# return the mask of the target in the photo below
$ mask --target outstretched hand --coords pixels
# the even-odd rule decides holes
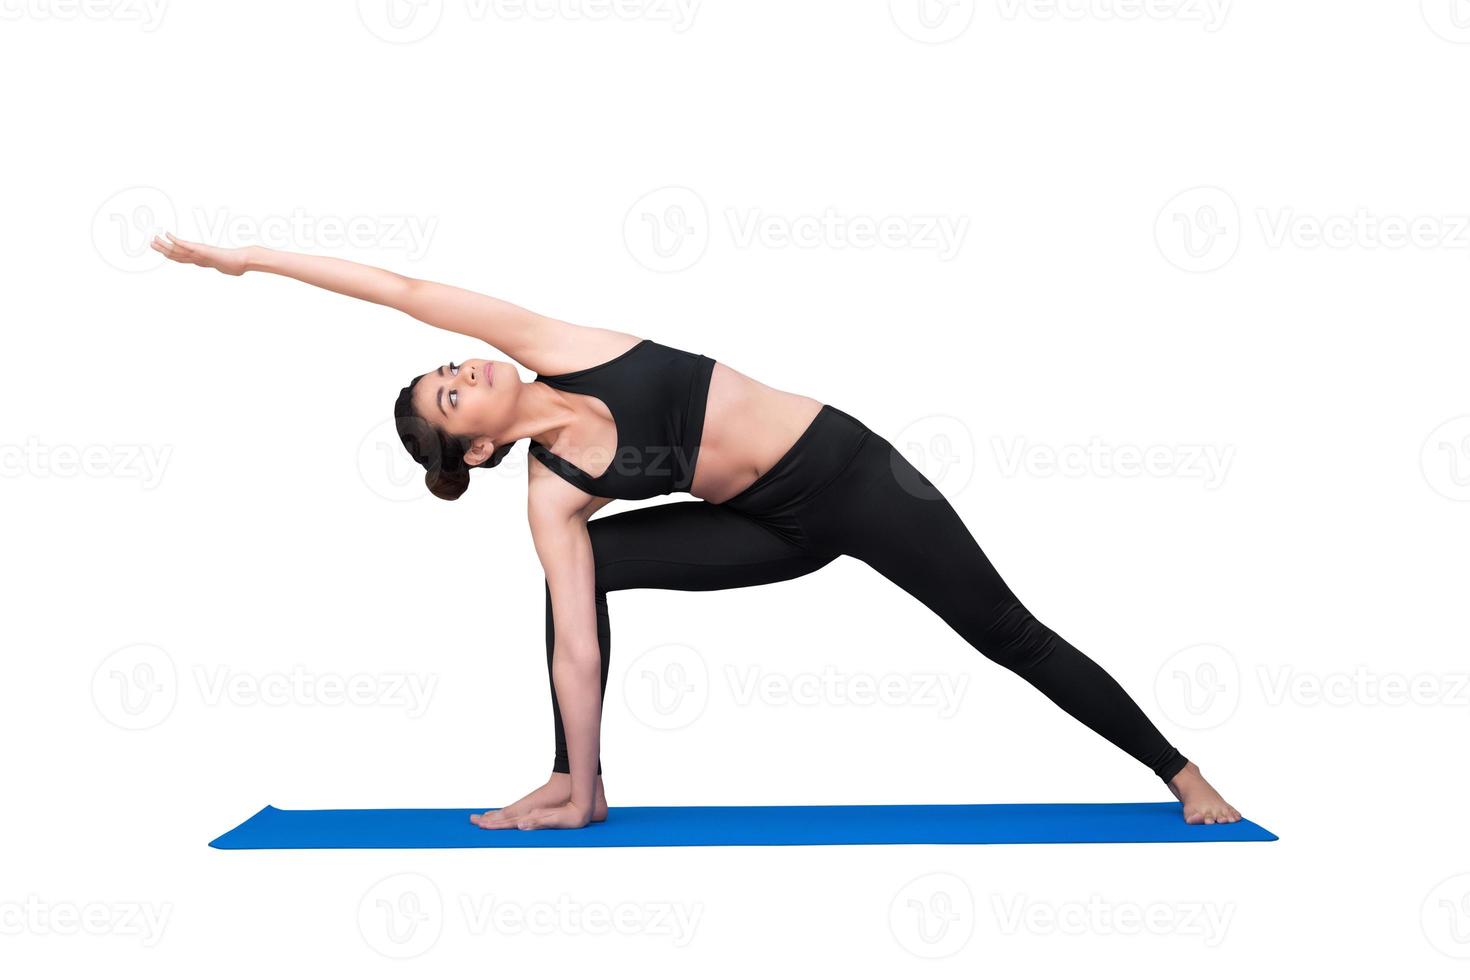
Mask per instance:
[[[155,236],[149,246],[173,261],[214,269],[224,274],[238,276],[247,271],[248,248],[224,248],[182,240],[165,231],[166,239]]]

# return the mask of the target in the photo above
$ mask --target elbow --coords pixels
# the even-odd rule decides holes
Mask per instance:
[[[419,304],[420,288],[423,281],[394,273],[389,273],[389,278],[384,287],[384,304],[415,316],[414,310]]]
[[[554,669],[566,669],[578,674],[589,671],[600,674],[601,656],[599,647],[594,643],[558,641],[554,647],[553,658]]]

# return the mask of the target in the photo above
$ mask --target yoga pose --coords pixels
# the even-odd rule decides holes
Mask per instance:
[[[599,750],[601,710],[610,659],[609,592],[643,588],[695,591],[737,588],[794,579],[847,554],[861,560],[928,607],[982,654],[1021,676],[1069,714],[1146,766],[1171,788],[1189,823],[1229,823],[1241,819],[1105,670],[1032,615],[1003,581],[947,499],[885,439],[846,411],[805,396],[771,388],[716,360],[625,333],[555,320],[491,297],[345,260],[250,247],[229,250],[168,237],[152,243],[166,257],[235,275],[261,270],[390,307],[436,327],[480,339],[538,375],[524,383],[511,362],[480,359],[444,364],[411,380],[394,404],[399,435],[435,495],[453,501],[467,489],[472,469],[497,465],[518,440],[529,439],[528,518],[545,579],[547,659],[557,753],[548,782],[509,806],[471,817],[483,829],[575,828],[606,818],[607,809]],[[590,519],[612,499],[643,499],[678,491],[696,498]]]

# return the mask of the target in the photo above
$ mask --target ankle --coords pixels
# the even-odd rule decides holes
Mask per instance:
[[[1194,762],[1190,761],[1173,776],[1169,781],[1171,785],[1178,785],[1184,783],[1203,781],[1203,777],[1198,767]]]

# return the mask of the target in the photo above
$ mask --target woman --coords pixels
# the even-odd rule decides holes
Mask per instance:
[[[168,237],[151,245],[170,259],[231,274],[263,270],[399,310],[436,327],[478,338],[538,374],[524,383],[511,362],[477,359],[442,365],[411,380],[394,404],[399,434],[435,495],[453,501],[465,491],[473,468],[496,466],[519,439],[529,438],[528,513],[534,544],[545,574],[547,651],[557,752],[549,781],[510,806],[470,817],[482,829],[576,828],[606,817],[599,752],[600,720],[611,648],[606,593],[635,587],[698,591],[752,586],[806,575],[844,554],[858,558],[920,600],[984,655],[1020,675],[1074,717],[1153,770],[1180,800],[1187,823],[1235,823],[1241,816],[1166,739],[1108,673],[1032,615],[1005,584],[948,502],[890,443],[848,413],[805,396],[773,389],[717,361],[618,331],[573,325],[480,294],[339,259],[257,248],[218,248]],[[678,490],[699,498],[589,519],[612,499],[642,499]]]

